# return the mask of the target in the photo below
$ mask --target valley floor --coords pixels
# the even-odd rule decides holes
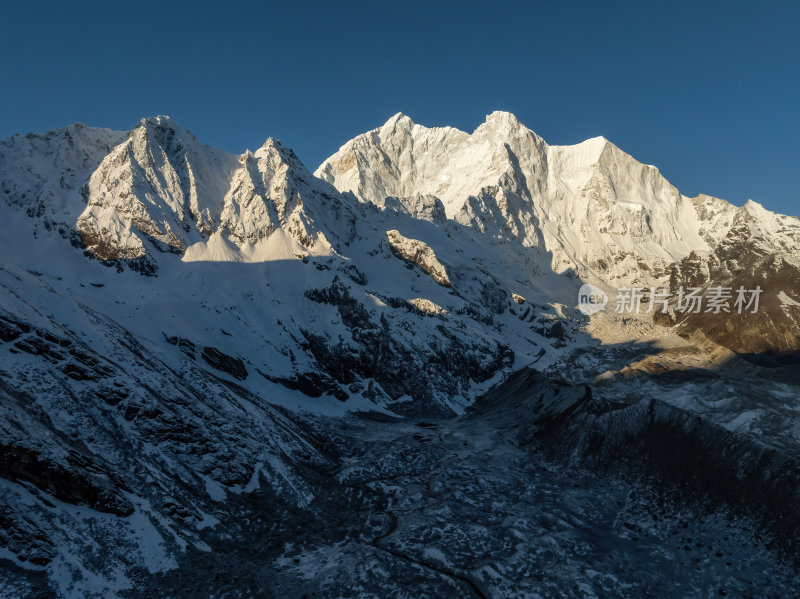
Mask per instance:
[[[531,427],[513,409],[504,416],[479,411],[453,420],[398,420],[366,415],[316,423],[315,435],[328,440],[327,447],[338,466],[333,470],[316,472],[315,501],[304,510],[287,510],[276,497],[257,492],[247,496],[222,526],[226,534],[206,538],[213,551],[187,553],[178,570],[141,579],[141,587],[129,597],[612,597],[786,597],[797,591],[800,575],[753,522],[722,509],[675,500],[670,494],[645,482],[617,475],[600,476],[584,468],[560,465],[526,440]]]

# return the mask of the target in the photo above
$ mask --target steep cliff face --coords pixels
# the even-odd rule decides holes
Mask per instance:
[[[240,243],[255,243],[266,237],[277,228],[288,224],[288,218],[303,204],[299,193],[286,179],[289,167],[283,159],[282,148],[273,140],[269,140],[255,154],[247,152],[240,157],[240,167],[233,175],[230,189],[225,197],[221,225],[231,238]]]
[[[77,221],[77,229],[83,242],[91,254],[104,261],[127,261],[144,260],[156,271],[159,252],[182,254],[193,245],[191,256],[196,260],[205,253],[202,249],[216,232],[249,256],[262,254],[254,247],[279,229],[308,250],[322,242],[321,251],[330,250],[330,243],[321,228],[327,228],[329,237],[345,241],[352,235],[353,217],[342,204],[334,190],[312,176],[292,152],[271,138],[255,153],[247,152],[239,157],[201,144],[195,136],[167,116],[142,120],[125,141],[110,152],[91,175],[87,187],[87,204]]]
[[[164,338],[164,345],[138,336],[81,302],[53,294],[47,305],[62,318],[71,311],[70,326],[37,313],[38,291],[49,294],[33,276],[20,271],[14,279],[4,267],[2,272],[3,300],[0,307],[0,351],[4,354],[0,374],[0,544],[3,549],[3,594],[10,597],[35,595],[40,584],[59,596],[115,596],[132,587],[135,572],[158,572],[176,567],[176,559],[190,547],[203,552],[208,549],[200,536],[217,525],[225,501],[263,485],[281,497],[283,509],[298,509],[314,496],[294,464],[324,464],[326,460],[299,418],[235,383],[248,375],[239,359],[210,346],[197,345],[186,339]],[[9,295],[24,292],[26,300],[9,301]],[[176,361],[167,346],[185,359]]]

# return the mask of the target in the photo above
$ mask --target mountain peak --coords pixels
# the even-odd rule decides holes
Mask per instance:
[[[266,139],[264,143],[261,147],[261,149],[266,150],[273,150],[283,155],[284,154],[289,155],[296,158],[293,150],[282,144],[280,140],[271,136]]]
[[[193,133],[182,126],[174,118],[164,115],[159,115],[154,117],[148,117],[141,119],[132,132],[132,136],[136,139],[144,138],[153,141],[166,148],[175,145],[179,150],[187,143],[194,145],[200,145],[199,141]]]
[[[765,210],[762,204],[759,203],[751,199],[748,199],[743,207],[747,208],[752,211]]]
[[[150,126],[163,127],[182,128],[178,122],[169,115],[158,115],[150,117],[144,117],[138,122],[137,127],[146,127]]]
[[[400,128],[406,130],[412,128],[415,124],[413,120],[402,112],[398,112],[388,119],[381,129],[381,130],[390,129],[395,129]]]
[[[604,146],[612,143],[608,139],[603,136],[596,136],[588,139],[583,143],[590,143]]]
[[[511,112],[497,110],[492,112],[486,116],[485,123],[489,124],[507,126],[515,128],[525,127],[523,123]]]
[[[277,139],[273,137],[269,137],[264,143],[261,148],[254,153],[255,159],[270,158],[277,163],[285,164],[293,176],[300,176],[305,179],[310,174],[293,150],[285,146]]]

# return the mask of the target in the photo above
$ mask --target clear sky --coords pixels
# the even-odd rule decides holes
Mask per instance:
[[[601,134],[643,162],[656,165],[684,194],[709,193],[740,204],[750,197],[773,210],[798,215],[800,203],[800,2],[616,2],[612,1],[482,2],[279,2],[19,2],[0,3],[0,137],[61,127],[74,122],[130,130],[141,117],[168,113],[208,144],[238,152],[259,147],[269,135],[292,147],[311,170],[352,136],[376,127],[400,110],[425,126],[448,125],[471,131],[494,109],[508,110],[552,144],[567,144]]]

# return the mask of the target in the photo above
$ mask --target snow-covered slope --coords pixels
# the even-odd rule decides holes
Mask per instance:
[[[574,298],[577,282],[535,269],[526,274],[518,266],[531,258],[523,252],[497,251],[492,239],[445,219],[441,201],[421,194],[407,203],[387,202],[382,209],[362,203],[310,174],[291,151],[271,138],[258,151],[238,157],[207,147],[167,116],[143,120],[130,133],[115,133],[76,126],[59,133],[6,140],[3,158],[3,268],[37,273],[53,296],[78,300],[59,322],[73,328],[85,306],[105,315],[137,339],[216,375],[231,376],[258,396],[272,398],[276,384],[291,392],[290,405],[323,410],[343,400],[346,409],[390,406],[396,412],[459,411],[506,371],[533,362],[552,363],[574,336],[578,313],[564,306]],[[14,317],[50,312],[50,298],[35,287],[11,293],[33,305]],[[215,360],[181,352],[181,344],[214,349]],[[553,319],[570,315],[567,326],[551,332]],[[95,331],[84,332],[90,344]]]
[[[32,218],[21,222],[37,236],[40,230],[59,229],[65,236],[75,231],[75,224],[85,205],[86,184],[89,178],[106,156],[126,138],[126,133],[76,124],[43,135],[37,134],[19,135],[0,141],[0,198],[3,204],[23,212]]]

